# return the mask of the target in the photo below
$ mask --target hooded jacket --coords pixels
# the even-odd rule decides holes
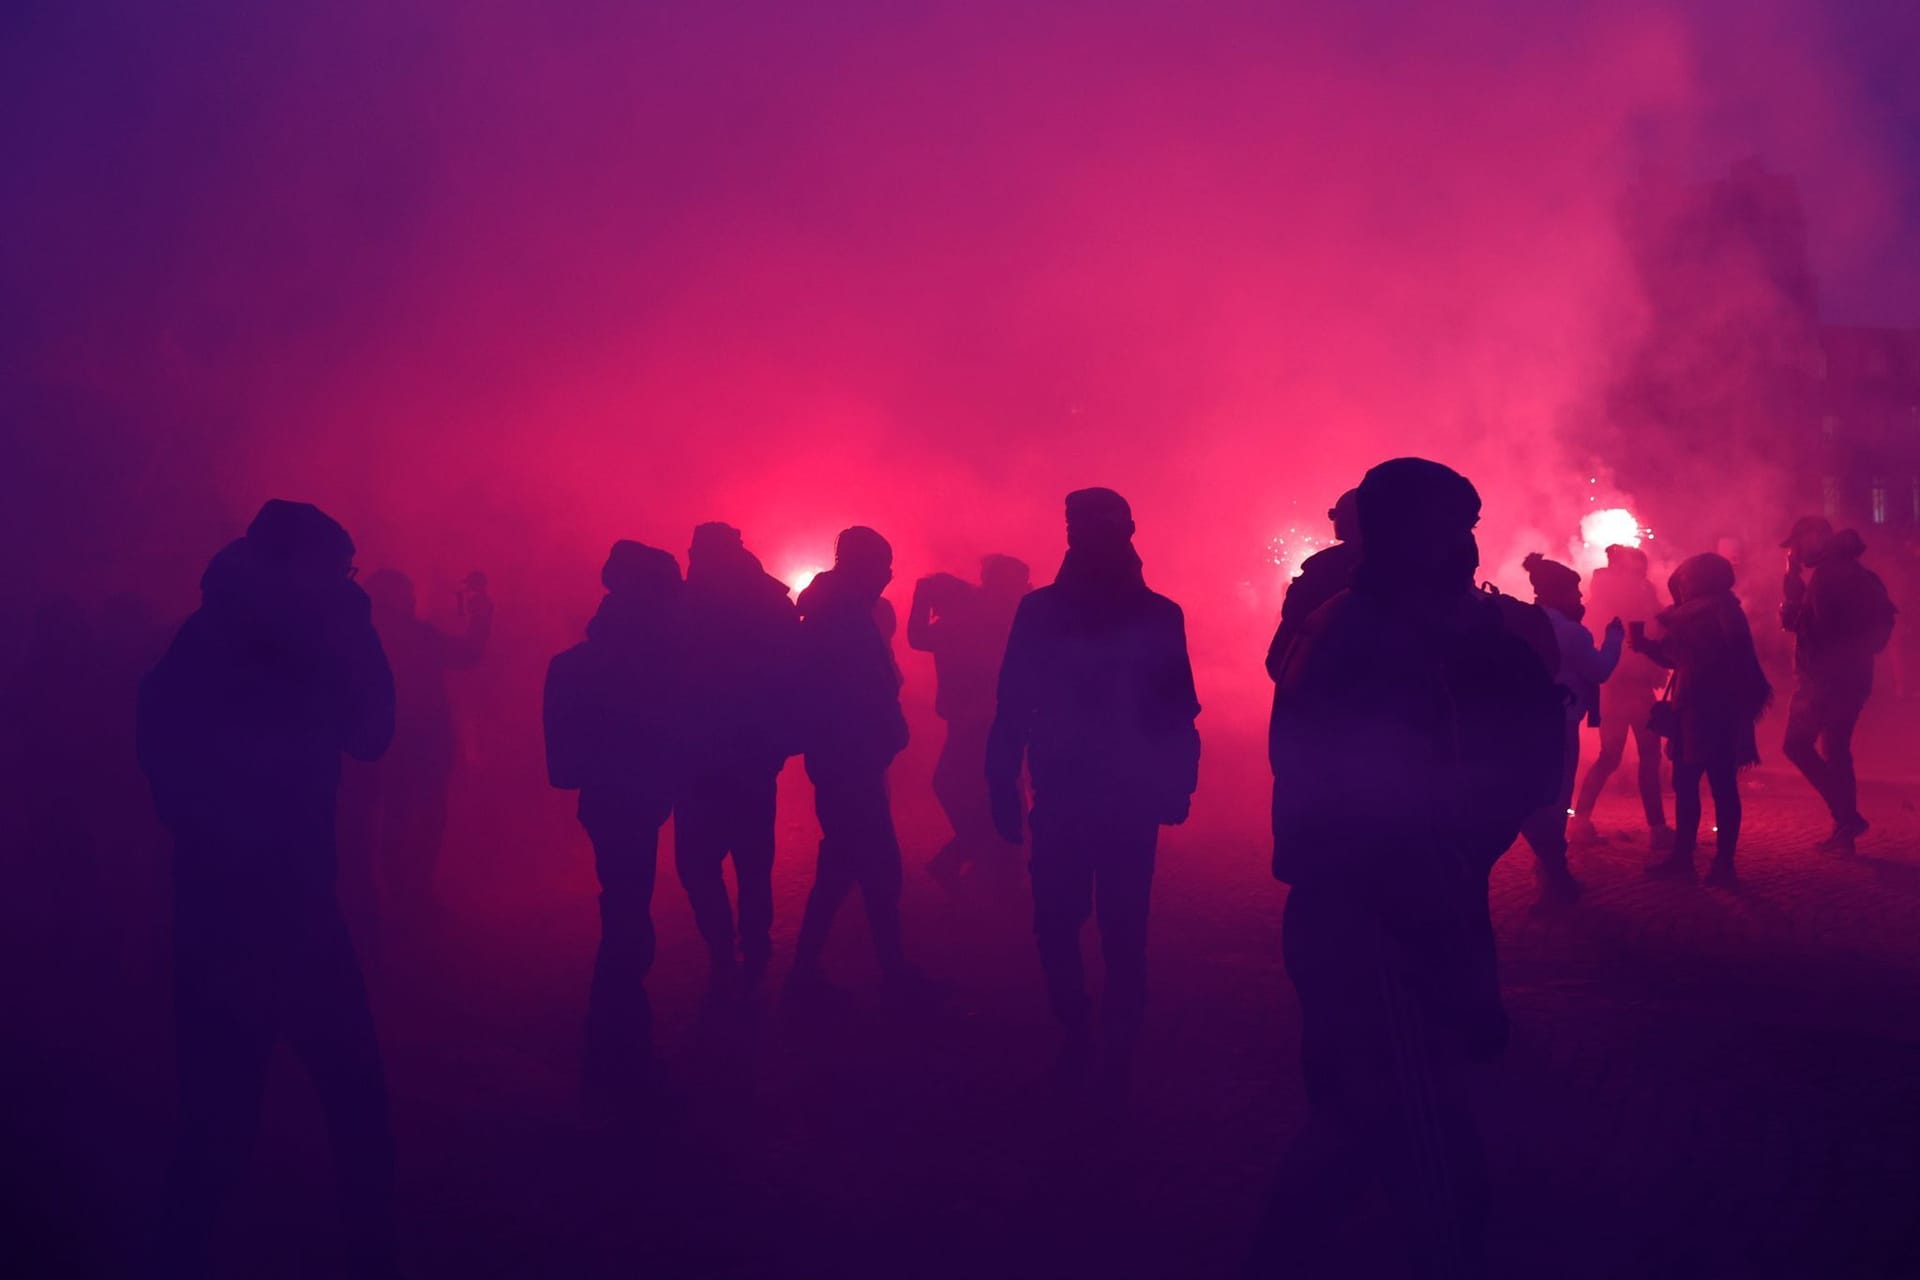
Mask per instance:
[[[1674,671],[1673,693],[1676,729],[1669,743],[1669,754],[1678,763],[1705,767],[1725,764],[1743,768],[1760,762],[1754,724],[1771,700],[1771,688],[1760,665],[1744,610],[1732,592],[1730,575],[1707,580],[1689,592],[1678,585],[1682,575],[1676,574],[1676,595],[1681,601],[1658,616],[1663,635],[1648,639],[1642,648],[1655,662]]]
[[[351,581],[289,571],[246,538],[217,553],[202,579],[202,606],[182,625],[165,655],[140,685],[136,746],[162,819],[179,841],[176,871],[182,882],[254,883],[264,890],[331,893],[335,874],[334,819],[343,752],[365,762],[381,757],[394,735],[395,696],[392,675],[371,620],[368,596]]]
[[[852,587],[841,569],[831,569],[819,574],[799,597],[804,677],[800,680],[801,740],[810,772],[884,770],[908,743],[908,729],[900,701],[901,678],[872,596]]]

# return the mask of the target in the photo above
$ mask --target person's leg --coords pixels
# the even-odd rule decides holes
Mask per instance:
[[[1147,944],[1150,896],[1158,834],[1157,824],[1116,824],[1101,835],[1093,853],[1097,918],[1105,967],[1104,1030],[1110,1052],[1121,1070],[1130,1059],[1139,1035],[1147,1000]]]
[[[1705,770],[1699,765],[1676,761],[1674,765],[1675,810],[1675,837],[1671,853],[1652,870],[1691,874],[1702,814],[1700,786]]]
[[[883,771],[861,780],[858,793],[860,838],[856,871],[878,964],[883,975],[890,980],[902,979],[907,972],[902,936],[901,903],[903,884],[902,857],[892,817],[886,775]]]
[[[403,760],[383,770],[380,786],[379,836],[382,847],[380,858],[383,878],[390,900],[404,918],[417,922],[430,913],[434,900],[434,881],[448,818],[450,772]]]
[[[1783,741],[1783,753],[1803,774],[1829,809],[1837,823],[1845,816],[1834,810],[1831,779],[1826,761],[1818,751],[1818,739],[1823,728],[1818,691],[1804,675],[1797,683],[1790,706],[1788,722]]]
[[[734,809],[739,798],[724,776],[708,773],[689,779],[682,788],[674,812],[675,868],[689,899],[697,928],[706,944],[716,973],[732,967],[735,942],[734,910],[727,892],[723,871],[730,833],[740,820]]]
[[[1706,776],[1714,801],[1716,833],[1716,854],[1714,872],[1720,876],[1730,878],[1733,872],[1734,860],[1742,824],[1743,814],[1737,767],[1730,761],[1715,764],[1707,770]]]
[[[652,1011],[644,983],[655,957],[656,937],[650,909],[657,873],[659,826],[639,805],[615,797],[583,796],[582,819],[593,843],[600,894],[602,933],[589,994],[587,1045],[590,1070],[605,1066],[614,1068],[651,1056]]]
[[[202,1275],[218,1215],[243,1175],[256,1140],[271,1051],[278,1035],[275,1005],[277,970],[259,951],[267,932],[238,917],[249,905],[185,899],[178,903],[174,942],[174,1016],[180,1100],[180,1129],[164,1202],[157,1259],[163,1274]]]
[[[313,1080],[327,1125],[343,1212],[357,1264],[369,1270],[391,1261],[395,1246],[395,1153],[382,1060],[361,970],[343,921],[332,909],[316,913],[300,942],[294,974],[290,975],[285,1012],[287,1041]]]
[[[1036,804],[1030,819],[1032,846],[1031,873],[1034,907],[1034,930],[1053,1013],[1070,1032],[1084,1032],[1091,1006],[1086,993],[1080,931],[1093,909],[1094,875],[1087,833],[1075,816],[1049,810],[1043,799]]]
[[[1582,781],[1574,807],[1576,818],[1589,824],[1601,792],[1623,760],[1626,741],[1632,726],[1620,706],[1610,703],[1604,706],[1600,735],[1600,750]]]
[[[738,893],[740,947],[749,972],[755,976],[764,973],[772,954],[771,930],[774,910],[771,879],[774,862],[778,773],[761,770],[742,773],[737,779],[731,841]]]
[[[806,979],[817,978],[833,918],[857,880],[861,835],[861,803],[857,784],[841,772],[808,770],[814,784],[816,811],[822,831],[814,883],[807,899],[796,944],[795,971]]]
[[[1855,730],[1864,707],[1863,702],[1850,699],[1838,700],[1823,719],[1820,737],[1827,768],[1829,802],[1836,823],[1850,826],[1858,823],[1857,783],[1852,745]]]
[[[1661,739],[1642,723],[1633,729],[1634,744],[1637,757],[1637,781],[1644,814],[1650,830],[1657,838],[1667,830],[1661,772]]]

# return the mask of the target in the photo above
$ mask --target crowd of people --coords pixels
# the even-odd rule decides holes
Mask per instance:
[[[1339,1207],[1369,1180],[1392,1192],[1422,1272],[1475,1275],[1484,1263],[1488,1184],[1464,1078],[1507,1043],[1487,878],[1521,836],[1533,851],[1544,911],[1573,910],[1597,798],[1633,742],[1653,875],[1695,875],[1704,781],[1716,806],[1711,884],[1736,884],[1741,770],[1759,760],[1755,724],[1772,698],[1728,559],[1707,552],[1679,563],[1662,599],[1643,551],[1618,545],[1591,578],[1538,554],[1527,559],[1531,603],[1478,585],[1480,494],[1444,465],[1408,457],[1377,465],[1331,512],[1339,542],[1302,567],[1270,649],[1273,876],[1288,885],[1282,948],[1300,1003],[1310,1122],[1283,1162],[1248,1270],[1310,1273]],[[138,689],[137,754],[174,847],[176,990],[183,1124],[158,1255],[179,1274],[198,1274],[222,1203],[245,1172],[271,1050],[284,1041],[310,1072],[326,1112],[355,1250],[370,1275],[393,1263],[394,1152],[381,1059],[342,888],[371,874],[402,899],[426,894],[442,832],[451,749],[443,672],[480,659],[491,626],[484,579],[473,580],[459,635],[420,620],[406,579],[380,574],[359,587],[348,532],[315,506],[274,500],[206,568],[200,606]],[[739,1002],[771,980],[777,777],[795,755],[811,780],[821,840],[784,994],[802,1009],[834,997],[823,959],[837,913],[857,888],[888,995],[906,1003],[939,1001],[944,985],[910,960],[888,769],[906,744],[887,538],[860,525],[839,534],[833,564],[793,597],[727,524],[697,526],[685,559],[632,540],[614,544],[599,575],[605,592],[582,641],[551,660],[543,704],[548,782],[573,793],[599,878],[601,935],[586,1005],[587,1080],[627,1088],[657,1070],[647,980],[657,952],[652,914],[662,830],[672,819],[674,867],[708,951],[711,999]],[[933,784],[954,833],[928,868],[944,884],[1016,874],[1026,845],[1035,940],[1067,1077],[1123,1101],[1148,1002],[1147,923],[1159,829],[1186,821],[1199,776],[1199,713],[1181,608],[1146,585],[1129,504],[1109,489],[1067,495],[1065,556],[1052,583],[1034,589],[1026,563],[989,555],[976,583],[940,573],[915,584],[905,640],[933,656],[946,735]],[[1828,852],[1848,852],[1864,832],[1849,746],[1895,613],[1856,536],[1811,516],[1792,528],[1781,625],[1795,637],[1797,676],[1784,748],[1832,812]],[[1096,919],[1106,971],[1099,1009],[1088,994],[1080,935]],[[398,752],[406,759],[385,789],[356,788],[355,768]],[[1598,726],[1600,754],[1580,776],[1582,726]],[[1661,753],[1671,760],[1674,820],[1667,824]]]

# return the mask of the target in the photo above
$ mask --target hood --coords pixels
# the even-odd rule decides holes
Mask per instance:
[[[1864,540],[1857,530],[1845,529],[1833,534],[1809,561],[1815,566],[1862,559],[1867,549]]]

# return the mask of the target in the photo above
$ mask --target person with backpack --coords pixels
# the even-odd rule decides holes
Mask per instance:
[[[1650,638],[1641,624],[1632,632],[1635,650],[1674,672],[1669,696],[1656,706],[1654,725],[1669,741],[1675,784],[1675,837],[1671,854],[1648,869],[1651,875],[1691,878],[1702,813],[1700,786],[1703,778],[1714,795],[1717,852],[1707,882],[1730,887],[1736,882],[1734,859],[1743,818],[1737,773],[1759,761],[1754,725],[1771,700],[1771,688],[1764,675],[1742,606],[1732,593],[1736,577],[1730,561],[1707,552],[1684,561],[1668,580],[1674,605],[1659,615],[1660,637]]]
[[[1392,1193],[1418,1275],[1477,1275],[1484,1271],[1489,1188],[1467,1077],[1470,1065],[1498,1057],[1508,1039],[1488,897],[1489,873],[1532,815],[1560,789],[1567,711],[1547,660],[1554,644],[1536,607],[1474,589],[1480,496],[1465,476],[1430,460],[1402,457],[1370,470],[1359,488],[1358,514],[1366,553],[1352,588],[1309,617],[1281,661],[1269,747],[1273,777],[1273,877],[1289,885],[1282,936],[1284,962],[1299,997],[1309,1122],[1281,1165],[1247,1273],[1335,1275],[1351,1270],[1335,1232],[1359,1190],[1373,1182]]]
[[[1866,545],[1856,530],[1835,531],[1825,517],[1807,516],[1797,521],[1782,547],[1789,552],[1780,617],[1783,628],[1795,636],[1795,687],[1783,749],[1825,802],[1835,825],[1820,847],[1826,853],[1850,853],[1869,825],[1858,809],[1852,737],[1872,689],[1875,658],[1891,640],[1896,612],[1881,578],[1862,563]]]
[[[579,791],[578,816],[592,843],[599,884],[602,931],[589,996],[585,1059],[589,1083],[632,1080],[653,1066],[651,1008],[644,985],[657,945],[651,911],[661,828],[672,813],[679,779],[680,746],[675,627],[682,582],[679,566],[669,552],[624,539],[614,545],[600,575],[606,592],[582,642],[553,658],[544,687],[543,716],[549,780],[555,788]]]

